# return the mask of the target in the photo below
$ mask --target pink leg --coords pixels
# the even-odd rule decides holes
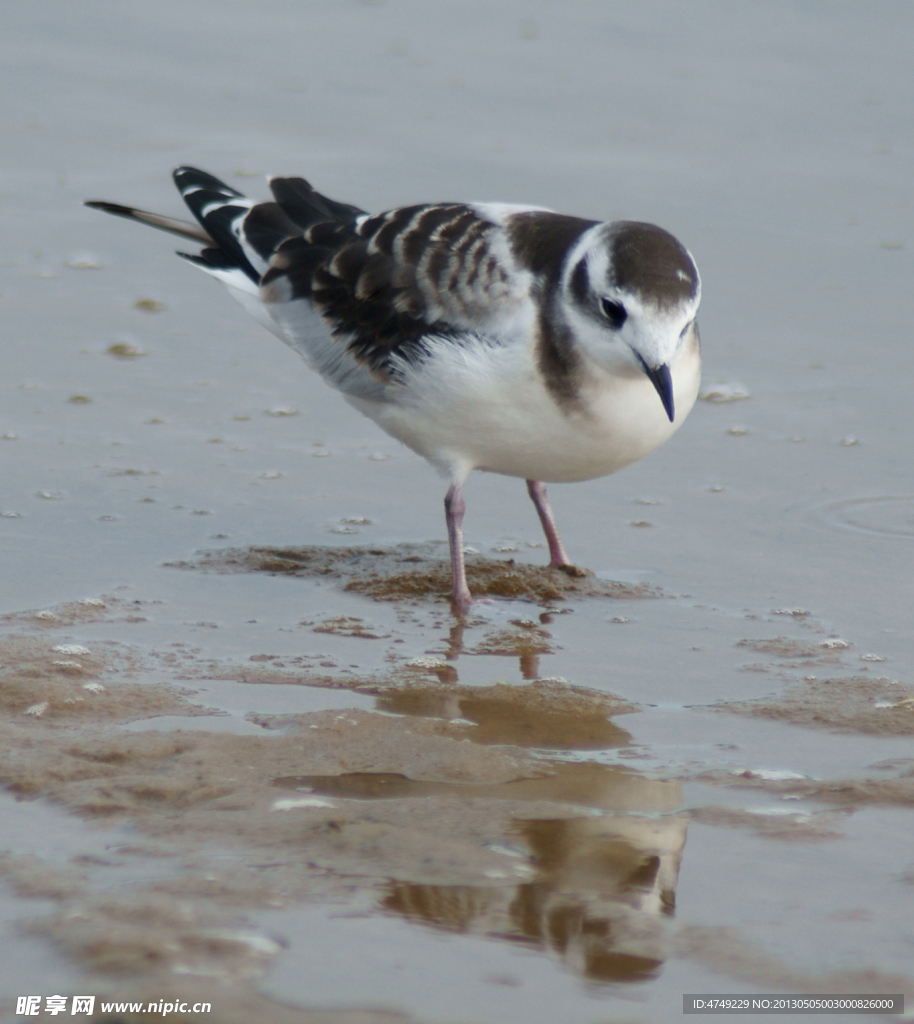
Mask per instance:
[[[569,567],[571,564],[560,540],[554,518],[546,497],[546,486],[541,482],[527,479],[527,486],[529,495],[534,504],[540,519],[548,544],[550,555],[550,567],[557,568]]]
[[[462,496],[462,483],[454,482],[449,489],[444,501],[452,567],[453,584],[452,589],[452,599],[459,613],[463,614],[467,612],[472,602],[471,595],[467,585],[464,561],[462,524],[466,506]]]

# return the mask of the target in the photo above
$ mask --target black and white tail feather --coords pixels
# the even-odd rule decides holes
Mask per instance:
[[[198,254],[178,254],[223,283],[254,317],[294,349],[357,408],[442,470],[452,480],[446,503],[456,606],[463,612],[470,606],[462,552],[463,481],[473,468],[526,478],[549,543],[552,567],[569,568],[540,482],[582,480],[612,473],[653,450],[676,430],[696,399],[700,364],[696,316],[701,283],[692,257],[672,235],[654,225],[634,222],[599,223],[534,207],[459,203],[418,204],[374,215],[322,195],[301,177],[270,178],[273,202],[255,202],[206,172],[183,166],[174,172],[174,180],[197,224],[99,200],[86,204],[204,245]]]
[[[273,178],[270,183],[276,202],[255,202],[206,172],[190,167],[180,167],[173,172],[175,184],[196,220],[196,224],[113,203],[90,200],[85,205],[143,223],[205,245],[199,253],[176,253],[223,283],[235,299],[264,326],[314,362],[309,346],[302,347],[302,334],[313,335],[313,325],[309,321],[290,334],[270,316],[269,305],[262,300],[261,285],[266,274],[273,268],[272,261],[282,251],[285,255],[291,247],[302,249],[306,264],[319,265],[329,254],[325,247],[302,245],[304,233],[317,224],[325,225],[341,236],[351,235],[356,218],[364,213],[355,207],[326,199],[301,178]],[[344,385],[349,367],[339,367],[331,382]],[[363,381],[370,391],[372,382]]]

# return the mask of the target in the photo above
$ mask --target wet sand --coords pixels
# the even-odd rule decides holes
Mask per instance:
[[[649,1024],[680,1020],[683,992],[903,992],[914,1001],[914,666],[909,583],[914,574],[909,407],[911,351],[910,4],[790,4],[722,12],[718,4],[400,5],[390,2],[317,6],[163,5],[29,5],[9,14],[4,39],[6,96],[0,301],[6,335],[0,416],[2,585],[0,607],[0,937],[0,1018],[14,1020],[17,996],[93,993],[101,1000],[212,1002],[211,1014],[171,1013],[168,1019],[366,1024],[400,1021],[511,1024]],[[376,431],[158,237],[79,206],[96,197],[179,214],[168,173],[180,163],[197,164],[262,197],[262,173],[303,173],[333,196],[374,209],[422,199],[500,199],[541,204],[585,216],[645,218],[675,231],[694,253],[703,276],[704,398],[670,444],[614,478],[549,490],[577,575],[552,571],[521,481],[478,475],[468,485],[467,572],[480,601],[462,624],[450,612],[441,483],[419,459]],[[109,1021],[160,1020],[161,1014],[118,1011]]]

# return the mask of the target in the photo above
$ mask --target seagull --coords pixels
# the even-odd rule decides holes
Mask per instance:
[[[253,201],[208,173],[186,166],[174,170],[174,180],[196,223],[113,203],[89,200],[87,206],[143,223],[203,245],[199,254],[177,253],[218,280],[259,321],[293,349],[350,403],[437,468],[450,481],[444,502],[453,578],[452,599],[458,615],[465,615],[473,603],[466,579],[463,542],[464,483],[473,469],[525,479],[548,543],[551,567],[574,574],[547,501],[545,483],[582,481],[614,473],[653,451],[679,428],[696,400],[700,375],[700,345],[696,318],[702,285],[692,256],[672,234],[653,224],[633,221],[598,222],[531,206],[494,203],[420,203],[373,215],[320,194],[302,177],[269,178],[273,202]]]

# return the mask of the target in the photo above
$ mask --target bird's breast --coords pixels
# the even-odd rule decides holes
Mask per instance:
[[[514,346],[457,346],[451,343],[432,350],[427,360],[410,371],[403,384],[380,403],[348,399],[392,435],[447,473],[461,475],[473,469],[548,482],[574,482],[612,474],[653,451],[677,430],[696,401],[700,373],[700,359],[697,344],[687,346],[671,366],[676,414],[671,424],[655,389],[647,377],[636,371],[619,375],[596,369],[582,383],[579,402],[571,407],[557,405],[530,352]]]

